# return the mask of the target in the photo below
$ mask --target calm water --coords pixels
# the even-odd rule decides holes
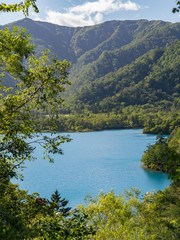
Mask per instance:
[[[163,189],[170,184],[166,174],[146,170],[141,167],[140,159],[148,143],[155,143],[156,135],[150,135],[142,134],[142,130],[137,130],[117,130],[96,132],[80,133],[71,133],[70,136],[74,140],[69,143],[62,144],[64,155],[54,155],[55,163],[51,164],[43,160],[38,160],[34,162],[27,163],[27,167],[23,173],[25,177],[23,182],[20,182],[20,187],[29,191],[29,193],[38,192],[43,197],[48,198],[57,188],[63,197],[64,197],[70,201],[69,206],[73,207],[83,202],[83,200],[87,194],[97,195],[102,190],[108,193],[112,188],[117,194],[122,193],[124,189],[130,189],[130,187],[138,187],[144,195],[147,191]],[[37,147],[35,155],[41,158],[43,150]]]

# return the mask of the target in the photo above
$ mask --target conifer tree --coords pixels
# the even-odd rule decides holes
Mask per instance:
[[[51,196],[51,200],[53,205],[53,207],[56,212],[59,212],[63,215],[61,216],[67,217],[69,215],[71,208],[72,207],[66,207],[69,202],[69,201],[64,198],[61,198],[60,194],[57,189]]]

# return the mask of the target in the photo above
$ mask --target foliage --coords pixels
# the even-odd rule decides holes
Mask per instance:
[[[0,239],[7,239],[72,239],[72,237],[78,239],[85,239],[84,237],[92,232],[91,227],[86,225],[86,220],[87,216],[76,211],[70,213],[71,208],[65,206],[69,203],[65,198],[61,199],[60,195],[57,190],[51,197],[51,201],[41,197],[36,193],[30,195],[26,191],[18,189],[20,188],[11,182],[12,178],[21,176],[20,171],[27,160],[34,160],[33,152],[38,143],[44,149],[44,158],[48,158],[50,162],[53,162],[52,154],[63,154],[61,147],[62,143],[71,141],[69,137],[58,135],[49,137],[42,135],[40,131],[35,132],[36,124],[33,117],[33,113],[37,114],[39,110],[46,112],[49,108],[55,115],[57,106],[63,102],[60,94],[64,91],[66,86],[71,83],[67,80],[68,73],[67,69],[71,64],[65,60],[60,62],[57,57],[50,57],[50,53],[47,49],[38,57],[34,55],[34,47],[31,43],[30,35],[26,33],[24,28],[13,27],[11,30],[7,28],[0,31],[0,69],[1,77],[0,88],[1,92],[0,97],[0,187]],[[27,0],[19,4],[9,5],[1,4],[1,11],[23,11],[26,15],[31,4],[37,10],[35,2]],[[10,88],[6,83],[7,76],[11,76],[12,83]],[[57,130],[53,127],[53,131]]]
[[[141,160],[145,166],[151,169],[167,172],[168,172],[168,174],[169,178],[173,179],[174,182],[179,181],[180,181],[180,154],[178,153],[177,152],[175,148],[169,147],[167,138],[162,137],[164,136],[159,136],[158,135],[156,144],[152,145],[149,145],[143,156]]]
[[[28,17],[29,11],[29,7],[32,6],[34,11],[37,13],[39,12],[39,11],[36,4],[36,0],[26,0],[22,2],[21,1],[18,5],[17,3],[13,4],[8,4],[8,5],[5,3],[1,3],[0,6],[0,12],[17,12],[22,11],[26,17],[27,15]]]
[[[95,227],[96,233],[93,239],[131,239],[131,235],[132,236],[136,237],[138,233],[138,228],[135,230],[135,226],[139,225],[136,222],[136,216],[134,214],[139,204],[139,200],[135,197],[130,197],[129,201],[125,198],[128,196],[116,196],[112,190],[110,193],[106,194],[101,193],[96,199],[90,199],[88,206],[81,210],[89,214],[89,221],[93,223],[94,227]],[[134,220],[133,218],[134,215]]]
[[[175,13],[180,11],[180,1],[176,0],[177,3],[175,4],[178,5],[174,8],[173,8],[172,12]]]
[[[168,146],[172,148],[176,149],[177,152],[180,153],[180,128],[177,127],[171,134],[168,140]]]
[[[70,208],[65,208],[65,206],[60,206],[60,209],[57,209],[58,204],[55,204],[56,198],[54,194],[52,195],[53,197],[52,201],[42,198],[36,193],[30,195],[25,191],[19,189],[17,185],[13,184],[9,181],[1,185],[0,190],[0,238],[9,240],[13,239],[17,240],[30,239],[73,239],[71,238],[80,239],[86,239],[85,237],[93,233],[92,226],[90,225],[87,226],[87,214],[82,213],[75,209],[72,213],[68,212],[68,218],[63,217],[63,215],[67,216],[67,209],[69,212]],[[65,201],[63,198],[63,204]]]
[[[0,31],[1,47],[0,51],[1,55],[0,64],[1,75],[0,116],[1,127],[0,132],[1,136],[0,140],[0,157],[11,169],[14,173],[19,168],[21,168],[25,160],[33,160],[32,153],[35,148],[31,143],[33,138],[36,136],[36,142],[42,145],[47,151],[47,153],[62,153],[62,150],[58,149],[61,144],[66,141],[70,141],[69,137],[61,137],[59,136],[55,138],[40,137],[34,130],[34,123],[31,117],[33,109],[40,107],[44,109],[51,105],[53,110],[55,110],[55,105],[63,100],[59,97],[59,93],[65,90],[64,85],[69,83],[67,79],[67,73],[66,69],[70,66],[67,61],[60,62],[57,58],[49,58],[49,54],[46,50],[41,57],[37,58],[33,55],[32,55],[34,48],[30,41],[30,37],[26,33],[24,29],[20,30],[15,26],[11,33],[9,29],[2,30]],[[4,86],[3,77],[5,74],[9,74],[14,78],[15,84],[15,88],[8,88]],[[49,154],[50,161],[52,159]],[[5,181],[5,179],[1,179],[1,181]]]
[[[70,207],[66,207],[66,205],[67,205],[69,201],[64,198],[62,200],[61,197],[57,189],[51,196],[52,206],[54,210],[57,213],[58,212],[62,214],[62,216],[66,217],[69,216],[71,208]]]
[[[113,191],[106,194],[101,192],[96,198],[90,198],[88,201],[86,206],[80,206],[79,208],[81,212],[89,214],[88,215],[89,224],[91,222],[95,230],[95,235],[90,237],[89,239],[127,239],[135,239],[140,240],[149,239],[161,239],[166,240],[179,238],[179,224],[180,226],[179,212],[180,208],[179,203],[179,186],[171,184],[171,186],[163,191],[159,191],[156,193],[146,193],[141,202],[139,198],[140,191],[136,189],[129,191],[127,191],[123,194],[119,195],[115,195]]]
[[[39,195],[35,193],[31,195],[27,194],[28,191],[20,190],[17,185],[12,184],[9,180],[5,183],[1,184],[0,191],[0,235],[1,239],[22,239],[29,238],[33,239],[36,235],[37,236],[39,231],[37,227],[37,222],[40,217],[46,216],[46,214],[50,212],[50,207],[45,204],[39,203]]]
[[[117,195],[112,191],[106,194],[101,192],[96,198],[88,198],[85,206],[80,206],[70,213],[69,218],[63,218],[60,213],[53,214],[52,206],[53,202],[40,198],[37,194],[29,195],[24,191],[18,190],[17,186],[12,185],[8,185],[3,194],[1,193],[0,203],[1,207],[1,224],[0,226],[1,230],[0,235],[2,239],[17,239],[23,239],[27,238],[32,239],[104,239],[153,239],[161,239],[166,240],[179,238],[179,227],[180,223],[179,212],[180,214],[179,187],[178,183],[173,183],[171,186],[163,191],[159,191],[156,193],[146,193],[140,201],[140,191],[136,189],[128,191],[121,195]],[[19,213],[21,208],[22,213],[20,216],[15,213]]]
[[[33,239],[48,231],[43,224],[43,219],[46,219],[47,223],[49,218],[54,224],[57,223],[53,220],[54,211],[52,207],[52,203],[36,194],[29,195],[26,191],[19,190],[18,186],[11,183],[13,177],[18,178],[26,160],[34,160],[33,152],[35,148],[34,143],[39,144],[44,148],[45,152],[44,158],[47,158],[53,162],[52,154],[56,153],[61,154],[63,153],[60,147],[62,143],[70,141],[69,137],[63,136],[47,137],[35,132],[35,124],[32,117],[32,112],[40,108],[45,110],[50,107],[54,113],[57,105],[63,102],[59,94],[65,90],[65,85],[71,84],[67,79],[68,74],[67,69],[71,64],[65,60],[63,62],[59,61],[57,57],[50,57],[49,51],[45,50],[39,58],[34,55],[34,47],[31,43],[30,35],[26,33],[25,29],[19,29],[15,26],[11,31],[7,28],[0,31],[0,75],[1,79],[0,84],[0,170],[0,239]],[[9,5],[1,4],[0,11],[23,11],[25,15],[28,14],[28,10],[31,4],[37,12],[35,1],[28,0],[19,4]],[[13,79],[13,83],[12,87],[7,87],[4,82],[7,75]]]
[[[178,111],[170,109],[168,113],[165,109],[166,103],[168,106],[168,102],[159,102],[155,108],[153,105],[148,104],[141,106],[133,106],[123,107],[118,111],[114,108],[112,112],[106,113],[99,113],[95,114],[90,111],[85,111],[83,114],[74,112],[74,114],[56,114],[54,117],[49,111],[47,112],[40,111],[39,114],[35,115],[36,126],[37,131],[39,129],[46,131],[52,131],[53,127],[52,121],[58,125],[59,132],[84,131],[93,131],[113,129],[138,128],[143,128],[143,133],[166,134],[170,134],[176,126],[180,126],[180,116]],[[75,111],[79,112],[78,109]]]

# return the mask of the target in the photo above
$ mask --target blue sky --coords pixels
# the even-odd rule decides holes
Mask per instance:
[[[176,0],[37,0],[37,4],[41,13],[37,14],[30,11],[30,16],[28,16],[34,20],[39,20],[53,23],[65,26],[85,26],[97,24],[105,21],[114,20],[134,20],[138,19],[159,20],[167,21],[172,22],[180,22],[180,14],[178,13],[174,14],[171,12],[172,8],[176,6]],[[0,13],[0,26],[23,18],[24,16],[19,13]],[[6,4],[11,3],[20,2],[20,0],[11,0],[7,1],[3,0]]]

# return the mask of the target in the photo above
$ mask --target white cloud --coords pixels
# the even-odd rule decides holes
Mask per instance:
[[[62,13],[55,11],[51,10],[47,11],[46,21],[57,24],[65,26],[82,26],[93,25],[99,23],[103,21],[103,15],[111,13],[116,12],[120,10],[129,11],[136,11],[140,9],[141,7],[137,4],[136,3],[129,0],[125,2],[123,2],[120,0],[97,0],[93,2],[85,2],[84,4],[73,7],[66,10],[66,12]]]
[[[47,12],[47,13],[46,21],[56,24],[62,25],[65,26],[81,26],[92,25],[94,24],[94,20],[91,16],[87,16],[83,14],[77,15],[78,14],[73,14],[69,12],[65,13],[55,12],[57,11],[51,11],[51,10]]]
[[[70,8],[70,12],[75,13],[92,14],[96,12],[104,13],[115,12],[113,11],[124,10],[138,10],[139,8],[139,7],[136,3],[132,2],[129,0],[127,2],[123,3],[119,0],[100,0],[92,2],[87,2],[81,5],[75,6],[77,7]]]

